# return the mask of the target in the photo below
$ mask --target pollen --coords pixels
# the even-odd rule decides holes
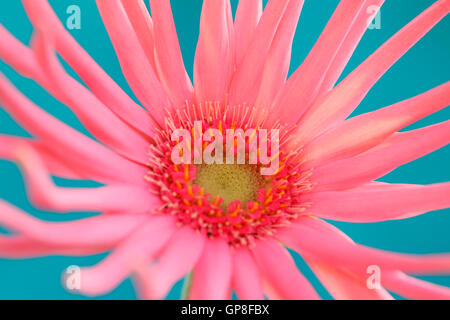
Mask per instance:
[[[234,201],[239,201],[242,205],[248,202],[257,200],[257,191],[265,186],[265,181],[261,176],[257,165],[235,164],[213,164],[209,165],[203,164],[197,167],[196,179],[194,181],[198,186],[204,188],[205,192],[210,194],[214,197],[220,197],[223,201],[221,206],[224,210]]]

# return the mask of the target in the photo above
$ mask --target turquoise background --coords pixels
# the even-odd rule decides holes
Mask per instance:
[[[355,114],[374,110],[413,96],[449,80],[450,70],[450,19],[442,21],[395,65],[385,75],[373,88],[362,103]],[[334,223],[357,242],[383,249],[412,253],[450,252],[450,210],[443,210],[407,220],[369,224]],[[101,260],[105,254],[88,257],[51,257],[21,260],[10,260],[0,259],[0,299],[87,299],[82,296],[69,293],[62,288],[60,277],[62,271],[69,265],[89,266]],[[51,0],[51,4],[63,22],[67,19],[66,8],[73,4],[81,6],[82,28],[70,32],[92,56],[129,94],[133,96],[123,77],[111,44],[92,0]],[[388,0],[381,10],[381,29],[368,30],[345,71],[345,76],[398,30],[435,1],[429,0]],[[336,0],[313,1],[306,0],[302,13],[294,42],[291,66],[291,71],[296,69],[313,45],[337,4]],[[450,147],[448,146],[425,157],[399,168],[382,179],[383,181],[427,184],[450,180]],[[172,1],[174,15],[187,71],[191,75],[198,32],[201,0],[179,1]],[[27,200],[21,176],[15,164],[0,160],[0,197],[42,219],[57,220],[81,218],[90,214],[76,212],[62,217],[34,209]],[[23,92],[41,107],[65,122],[87,134],[85,129],[68,109],[55,100],[31,80],[20,77],[1,61],[0,70]],[[32,29],[19,0],[0,1],[0,22],[24,43],[28,43]],[[28,136],[25,132],[0,108],[0,133]],[[134,299],[135,295],[131,282],[127,280],[115,290],[99,299]],[[450,119],[450,112],[447,108],[409,127],[411,129]],[[299,266],[324,298],[331,298],[300,258],[296,256]],[[57,179],[58,184],[64,186],[94,186],[92,182],[74,182]],[[450,276],[422,277],[440,284],[450,286]],[[179,297],[181,286],[179,282],[168,297],[174,299]],[[233,5],[234,10],[238,1],[234,0]]]

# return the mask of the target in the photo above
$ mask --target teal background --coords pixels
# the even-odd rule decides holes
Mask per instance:
[[[396,64],[386,74],[373,88],[361,104],[355,114],[374,110],[413,96],[449,80],[450,70],[450,21],[448,17],[442,21]],[[412,253],[450,252],[450,210],[446,209],[402,221],[367,224],[334,223],[357,242],[383,249]],[[69,293],[62,288],[60,277],[62,271],[69,265],[89,266],[101,260],[105,255],[86,257],[51,257],[21,260],[0,259],[0,299],[87,299],[82,296]],[[123,77],[111,44],[95,7],[95,2],[90,0],[50,0],[58,16],[64,21],[67,19],[66,8],[73,4],[81,6],[82,28],[70,32],[102,67],[134,98]],[[381,29],[368,30],[343,74],[346,75],[398,30],[435,1],[429,0],[388,0],[381,10]],[[294,42],[291,66],[291,72],[297,68],[313,45],[337,4],[336,0],[306,1],[301,16]],[[398,182],[426,184],[450,180],[450,147],[448,146],[429,155],[395,170],[381,180],[389,182]],[[172,1],[173,11],[186,67],[191,76],[198,31],[201,6],[201,0],[179,1]],[[36,210],[28,202],[20,173],[14,164],[0,160],[0,197],[42,219],[54,220],[75,219],[90,215],[85,213],[73,213],[61,216]],[[0,60],[0,71],[13,81],[16,86],[36,103],[55,116],[83,132],[88,134],[72,113],[49,95],[31,80],[20,77]],[[24,43],[28,43],[32,29],[19,0],[0,1],[0,22]],[[97,299],[136,299],[131,281],[127,280],[112,292]],[[28,136],[25,132],[0,108],[0,133]],[[450,112],[447,108],[409,127],[411,129],[450,119]],[[323,298],[331,298],[300,258],[295,256],[300,268],[311,281]],[[92,182],[74,182],[57,179],[57,184],[64,186],[93,186]],[[443,285],[450,286],[450,276],[422,277]],[[168,298],[175,299],[180,296],[181,283],[178,283]],[[232,0],[233,8],[236,8],[237,0]]]

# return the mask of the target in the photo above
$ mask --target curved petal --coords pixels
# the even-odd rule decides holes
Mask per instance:
[[[310,260],[308,260],[307,263],[330,294],[337,300],[393,300],[392,296],[383,288],[377,289],[369,289],[366,283],[366,279],[363,279],[343,270],[327,265]]]
[[[270,0],[267,4],[259,22],[255,30],[247,51],[241,62],[237,67],[230,84],[229,95],[229,102],[231,106],[247,104],[252,105],[257,97],[259,87],[261,82],[261,78],[265,62],[278,27],[290,0]],[[300,0],[291,0],[299,2]]]
[[[356,274],[364,274],[368,266],[377,265],[382,271],[391,270],[401,270],[407,272],[420,274],[441,273],[450,273],[450,254],[438,254],[420,255],[397,253],[393,253],[356,244],[338,229],[324,221],[306,216],[302,216],[293,224],[288,228],[278,231],[275,236],[289,247],[298,252],[307,259],[311,259],[329,265],[336,267],[342,267]]]
[[[436,2],[397,33],[377,50],[331,91],[321,98],[317,99],[300,120],[294,132],[295,138],[291,143],[303,145],[335,123],[343,120],[350,115],[363,99],[371,88],[387,70],[449,12],[449,4],[447,0],[441,0]]]
[[[112,243],[105,245],[98,245],[94,244],[82,245],[78,244],[74,245],[45,244],[29,238],[19,235],[20,236],[15,235],[13,236],[0,236],[0,257],[11,259],[20,259],[53,256],[82,256],[98,254],[110,250],[116,243]]]
[[[264,298],[261,277],[251,252],[246,248],[235,248],[232,255],[233,263],[232,283],[232,287],[235,291],[238,298],[242,300],[263,300]]]
[[[146,111],[136,104],[104,71],[84,50],[70,34],[61,23],[49,4],[47,0],[38,1],[30,0],[22,0],[23,5],[29,17],[35,28],[50,38],[54,39],[56,49],[70,66],[74,69],[84,82],[100,100],[116,114],[131,126],[146,135],[153,124]]]
[[[163,250],[155,264],[140,271],[140,280],[147,282],[141,288],[141,295],[146,299],[162,299],[166,296],[173,285],[191,271],[197,262],[203,250],[206,239],[205,236],[197,234],[197,232],[188,225],[176,231]]]
[[[12,116],[27,130],[32,134],[41,139],[43,143],[68,164],[75,167],[84,174],[95,180],[103,182],[115,182],[119,181],[136,184],[145,184],[144,177],[146,169],[123,158],[56,119],[38,107],[26,98],[23,94],[18,91],[0,74],[0,102],[7,111]]]
[[[68,222],[49,222],[40,220],[19,210],[19,209],[0,199],[0,224],[11,231],[17,232],[30,239],[46,245],[63,246],[73,247],[78,246],[82,247],[91,245],[100,246],[109,246],[115,244],[123,239],[135,230],[142,222],[147,217],[143,214],[101,215]]]
[[[257,99],[255,104],[260,108],[262,107],[268,109],[271,105],[275,97],[281,89],[285,82],[289,70],[291,54],[292,44],[298,21],[303,5],[304,1],[290,1],[278,28],[266,60],[262,77],[262,80]]]
[[[191,101],[193,88],[185,69],[176,31],[170,4],[170,1],[150,0],[150,4],[154,25],[155,57],[156,65],[159,77],[175,108],[185,105],[186,101]]]
[[[297,268],[293,259],[287,250],[280,244],[272,240],[258,241],[258,242],[253,250],[255,260],[257,264],[262,276],[266,280],[268,285],[280,299],[303,299],[314,300],[319,298],[313,287]]]
[[[349,189],[379,178],[400,166],[416,159],[447,145],[450,141],[450,120],[439,124],[409,131],[395,134],[376,147],[356,157],[339,160],[335,162],[314,168],[311,179],[316,184],[313,188],[313,192],[326,191],[333,191]]]
[[[350,222],[376,222],[397,219],[403,219],[419,215],[434,210],[444,209],[450,207],[450,183],[438,183],[440,184],[422,185],[401,185],[397,186],[389,185],[384,188],[380,186],[375,190],[367,190],[364,188],[356,188],[348,191],[322,192],[312,194],[304,196],[304,201],[313,203],[309,209],[313,215],[321,218],[335,220]]]
[[[450,104],[450,81],[415,97],[375,111],[356,116],[345,121],[340,125],[328,131],[314,140],[305,147],[304,151],[308,156],[307,162],[302,165],[308,167],[316,165],[321,165],[330,161],[354,156],[375,146],[397,131],[406,126],[446,107]]]
[[[136,96],[139,100],[149,112],[152,118],[161,126],[164,124],[165,111],[170,105],[168,98],[151,65],[148,61],[139,41],[133,30],[133,27],[120,1],[121,0],[96,0],[97,6],[114,47],[120,63],[123,73]]]
[[[116,248],[113,252],[97,265],[89,268],[82,268],[81,273],[81,279],[80,292],[87,295],[92,296],[104,294],[113,289],[128,276],[132,273],[145,261],[147,261],[156,255],[159,250],[166,244],[175,229],[175,223],[173,217],[165,215],[166,216],[154,216],[149,219],[136,230]]]
[[[69,179],[82,179],[83,177],[72,168],[66,165],[63,161],[53,154],[38,141],[26,138],[0,134],[0,158],[10,161],[16,161],[17,156],[16,151],[20,146],[26,146],[33,149],[39,156],[42,162],[52,175],[63,177]]]
[[[194,300],[221,300],[230,298],[230,292],[232,269],[232,261],[230,249],[228,244],[225,240],[217,238],[218,239],[209,239],[207,240],[202,254],[194,269],[189,299]]]
[[[247,0],[245,1],[239,1],[236,11],[234,26],[235,31],[236,47],[236,65],[239,65],[243,58],[248,48],[250,42],[252,38],[254,30],[255,30],[260,19],[262,12],[262,0]]]
[[[389,272],[383,272],[382,277],[383,284],[390,290],[406,298],[422,300],[450,300],[450,288],[431,283],[411,277],[400,271],[393,271]]]
[[[43,209],[52,210],[61,212],[76,211],[109,211],[116,212],[125,210],[128,211],[147,211],[155,207],[159,204],[159,200],[153,197],[146,188],[132,186],[130,185],[109,185],[96,188],[62,188],[55,185],[52,180],[38,155],[30,148],[24,146],[16,148],[16,156],[25,177],[28,195],[33,203]]]
[[[11,34],[0,24],[0,39],[3,39],[0,43],[0,57],[4,62],[12,67],[20,74],[27,77],[33,78],[38,76],[41,77],[41,72],[31,50],[26,46],[19,41]]]
[[[279,120],[282,124],[293,125],[307,109],[316,96],[321,84],[326,71],[332,62],[337,51],[342,44],[353,23],[363,6],[364,1],[341,1],[316,43],[302,64],[290,77],[283,88],[272,109],[273,115],[272,119]]]
[[[234,66],[233,33],[230,34],[229,24],[228,22],[230,6],[229,0],[218,0],[216,1],[204,1],[201,15],[200,26],[200,33],[195,56],[194,69],[194,80],[197,103],[203,103],[208,101],[221,102],[224,100],[226,91]]]
[[[63,98],[62,102],[67,104],[93,136],[106,145],[117,151],[125,156],[141,163],[146,163],[148,160],[147,150],[150,143],[145,138],[122,121],[107,108],[87,89],[81,84],[66,73],[54,54],[47,39],[40,35],[35,38],[34,45],[36,55],[41,66],[52,86]]]

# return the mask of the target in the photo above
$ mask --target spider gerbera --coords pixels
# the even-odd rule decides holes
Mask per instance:
[[[240,0],[234,20],[229,0],[203,1],[192,84],[184,68],[169,0],[150,0],[151,17],[143,0],[96,0],[97,6],[115,49],[125,78],[142,106],[137,104],[104,72],[63,27],[46,0],[22,0],[35,31],[29,47],[23,45],[0,25],[0,58],[25,77],[29,77],[70,108],[96,140],[91,139],[45,112],[20,93],[5,77],[0,77],[0,103],[34,138],[0,135],[0,156],[20,164],[31,202],[39,208],[63,213],[73,211],[102,212],[96,216],[68,222],[46,222],[30,216],[2,200],[0,204],[0,225],[14,233],[0,237],[0,254],[11,258],[47,255],[88,255],[109,251],[109,255],[97,265],[82,269],[80,292],[87,295],[101,295],[113,289],[128,277],[133,275],[139,297],[146,299],[164,298],[174,283],[186,276],[186,296],[191,299],[228,299],[233,291],[240,299],[318,299],[318,294],[297,268],[287,248],[298,251],[334,299],[392,299],[388,290],[409,298],[450,298],[450,289],[414,278],[408,274],[450,273],[450,254],[417,255],[392,253],[359,245],[323,219],[351,222],[374,222],[406,218],[450,206],[450,184],[414,185],[385,183],[374,181],[397,167],[447,145],[450,139],[450,121],[410,131],[396,132],[422,118],[448,106],[450,99],[449,81],[415,97],[375,111],[348,118],[379,78],[450,10],[450,0],[439,0],[410,22],[339,83],[335,85],[368,25],[368,7],[381,6],[384,0],[342,0],[306,59],[287,80],[291,47],[303,0],[269,0],[263,11],[261,0]],[[95,180],[103,185],[95,188],[62,188],[53,184],[51,176]],[[277,148],[246,147],[261,129],[280,134],[266,136],[267,143],[277,141]],[[381,287],[366,287],[367,267],[376,265],[381,271]],[[203,137],[203,141],[194,138],[183,146],[173,137],[177,129]],[[61,65],[56,53],[79,75],[85,86],[69,75]],[[199,155],[185,150],[213,155],[216,161],[210,163],[191,161]],[[243,163],[223,162],[230,152],[232,156],[243,150]],[[228,132],[245,134],[231,139],[211,139]],[[270,175],[262,173],[276,157],[278,163]],[[253,155],[259,160],[267,153],[269,159],[261,164],[249,163]],[[174,162],[173,153],[187,161]]]

